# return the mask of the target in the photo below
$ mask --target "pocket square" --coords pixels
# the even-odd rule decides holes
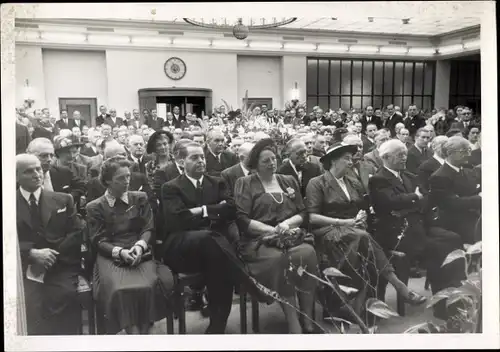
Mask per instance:
[[[63,186],[62,189],[66,189],[70,187],[69,185],[65,185],[67,186]]]
[[[479,184],[477,184],[476,188],[480,188],[482,186]]]
[[[64,208],[57,210],[57,213],[61,213],[66,211],[67,209],[65,206]]]
[[[141,187],[137,190],[140,191],[141,191],[143,187],[142,184]]]

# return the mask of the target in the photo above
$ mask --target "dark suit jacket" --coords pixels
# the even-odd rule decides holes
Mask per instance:
[[[147,154],[144,154],[141,160],[137,163],[133,160],[131,156],[129,154],[128,160],[134,163],[138,166],[139,173],[140,172],[146,175],[146,165],[149,161],[153,160],[152,159],[151,155]]]
[[[68,119],[68,123],[66,124],[63,119],[61,119],[57,120],[55,124],[59,130],[66,129],[71,129],[70,124],[70,122],[73,120],[69,118]]]
[[[360,120],[360,121],[362,124],[362,132],[364,133],[366,129],[367,124],[370,123],[374,123],[377,127],[377,129],[383,128],[382,127],[382,119],[379,117],[375,115],[372,115],[371,117],[371,121],[369,122],[367,120],[367,116],[365,115],[363,115]]]
[[[98,152],[95,152],[91,147],[85,146],[81,148],[80,154],[83,155],[90,157],[92,157],[98,155]]]
[[[481,182],[479,177],[479,173],[469,169],[463,169],[463,173],[458,173],[447,164],[445,163],[431,176],[429,181],[430,189],[430,200],[432,205],[438,207],[439,218],[440,225],[444,228],[459,234],[466,243],[474,243],[479,239],[474,237],[476,224],[481,214],[481,196],[477,195],[481,192]]]
[[[181,175],[175,163],[176,162],[171,162],[166,167],[159,169],[155,171],[154,176],[153,192],[155,197],[159,200],[161,197],[161,188],[165,183],[170,181]]]
[[[363,144],[363,155],[368,153],[375,149],[375,143],[370,141],[366,135],[362,135],[361,139]]]
[[[426,152],[424,154],[419,151],[415,145],[412,145],[408,150],[407,160],[406,165],[406,169],[412,173],[414,174],[418,174],[418,169],[421,164],[425,161],[432,157],[433,153],[430,149],[431,148],[426,148]]]
[[[403,122],[403,116],[399,114],[395,113],[395,114],[387,118],[386,122],[385,120],[385,125],[384,127],[388,128],[391,132],[391,136],[394,137],[396,136],[395,127],[397,123]]]
[[[472,168],[477,166],[480,165],[481,165],[482,161],[481,152],[481,148],[480,148],[473,150],[467,161],[467,163],[464,167]]]
[[[381,158],[377,149],[373,149],[372,151],[364,155],[364,160],[365,162],[370,164],[377,169],[378,169],[383,166],[383,162]]]
[[[76,176],[69,168],[62,166],[56,166],[52,165],[49,170],[52,184],[53,188],[55,192],[59,192],[71,194],[75,203],[75,204],[79,204],[80,197],[85,194],[85,183],[83,179]]]
[[[356,180],[358,182],[363,186],[364,194],[369,194],[369,180],[372,176],[376,174],[377,169],[374,165],[366,162],[367,161],[361,160],[357,165],[353,165],[353,167],[347,172],[346,177],[352,179]],[[359,171],[357,172],[353,169],[355,168]]]
[[[69,129],[72,129],[73,127],[77,127],[81,130],[83,126],[87,125],[86,124],[86,121],[82,119],[79,120],[80,122],[79,126],[76,124],[75,119],[68,119],[68,123]]]
[[[406,171],[400,172],[403,183],[386,168],[382,166],[377,172],[369,181],[369,189],[371,202],[375,212],[376,222],[374,226],[375,230],[375,236],[380,245],[387,250],[395,249],[408,254],[415,254],[421,251],[425,247],[426,241],[426,234],[424,226],[424,213],[427,206],[427,202],[426,198],[419,200],[418,196],[414,193],[416,187],[420,185],[416,176]],[[404,219],[408,221],[408,226],[398,245],[398,237],[402,234],[404,227]]]
[[[217,160],[207,147],[205,147],[206,170],[208,175],[220,177],[221,172],[226,169],[238,163],[239,161],[236,155],[231,152],[226,150],[221,153],[220,158],[220,162]]]
[[[116,122],[113,122],[112,118],[109,115],[104,121],[104,123],[112,127],[112,128],[117,127],[119,127],[123,125],[126,125],[125,121],[120,117],[116,117]]]
[[[227,186],[229,192],[232,198],[233,196],[234,199],[234,193],[236,181],[240,178],[245,176],[245,175],[241,166],[240,163],[238,163],[222,171],[221,176],[222,180],[223,179]]]
[[[192,231],[204,229],[212,229],[216,230],[226,228],[229,221],[234,221],[236,217],[236,211],[234,203],[230,196],[226,185],[224,181],[217,177],[213,177],[205,174],[203,178],[201,198],[199,198],[193,185],[186,175],[182,175],[169,182],[165,183],[162,187],[161,194],[161,201],[167,238],[165,239],[164,248],[168,248],[170,240],[173,236],[168,236],[176,232]],[[200,215],[192,215],[189,209],[206,205],[208,217],[204,218]],[[218,204],[223,201],[227,202],[224,204]]]
[[[453,121],[451,124],[449,129],[458,129],[464,133],[467,128],[465,125],[464,121]],[[469,126],[475,123],[474,122],[475,121],[471,121],[473,120],[469,121]]]
[[[175,116],[175,114],[172,122],[176,129],[177,128],[181,128],[182,123],[181,122],[186,120],[185,116],[180,116],[182,115],[177,116]]]
[[[303,167],[302,174],[302,182],[300,182],[298,176],[295,172],[290,163],[290,162],[283,163],[278,169],[277,173],[286,175],[290,175],[294,177],[299,184],[301,191],[302,197],[305,197],[307,185],[311,179],[318,176],[322,174],[320,167],[316,164],[310,162],[306,162]]]
[[[53,131],[52,132],[42,127],[35,127],[32,135],[32,139],[39,138],[47,138],[51,141],[53,142],[53,139],[55,135]]]
[[[24,277],[29,261],[29,250],[34,249],[50,248],[59,252],[56,263],[46,272],[55,271],[65,266],[69,265],[78,267],[81,259],[82,230],[83,224],[78,221],[76,214],[75,204],[69,195],[62,193],[42,190],[39,202],[39,206],[42,222],[42,228],[40,232],[36,232],[32,225],[29,204],[24,198],[18,188],[17,193],[17,229]]]
[[[423,191],[428,192],[429,190],[429,180],[432,174],[440,168],[441,166],[440,162],[438,161],[433,157],[431,157],[422,163],[418,168],[417,173]]]
[[[27,147],[31,141],[31,137],[29,133],[28,128],[24,125],[20,124],[16,122],[16,155],[21,154],[26,152]]]
[[[99,126],[103,124],[107,118],[110,118],[110,114],[106,114],[104,115],[100,115],[96,117],[96,126]]]
[[[137,120],[133,118],[131,119],[127,121],[126,120],[126,125],[129,126],[130,124],[134,126],[137,130],[139,128],[144,124],[142,123],[141,123],[140,119]]]
[[[152,116],[149,116],[145,123],[151,128],[155,130],[156,131],[160,130],[164,125],[164,119],[157,117],[156,121],[155,119],[154,121]]]
[[[426,124],[425,119],[419,115],[417,115],[413,117],[413,119],[409,118],[409,117],[403,121],[405,125],[405,128],[409,130],[409,134],[412,138],[415,136],[416,132],[419,128],[424,127]]]
[[[152,196],[152,192],[148,182],[147,178],[144,174],[136,172],[132,172],[130,180],[129,189],[131,191],[138,191],[145,192],[148,196],[148,198]],[[99,179],[99,177],[93,177],[87,184],[87,192],[86,199],[88,203],[100,197],[105,194],[106,188],[102,184]]]

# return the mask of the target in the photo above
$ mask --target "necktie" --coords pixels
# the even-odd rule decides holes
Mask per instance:
[[[422,150],[422,154],[425,155],[426,155],[427,151],[426,149],[428,148],[423,147]]]
[[[31,193],[29,199],[31,222],[34,230],[39,231],[41,228],[42,224],[40,212],[39,208],[37,204],[36,199],[33,193]]]
[[[201,205],[203,200],[203,193],[202,184],[200,180],[198,179],[196,183],[196,197],[197,195],[198,204]]]
[[[216,157],[219,163],[221,163],[221,158],[220,160],[221,155],[219,153]]]

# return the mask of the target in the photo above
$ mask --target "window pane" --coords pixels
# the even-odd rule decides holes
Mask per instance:
[[[383,93],[382,91],[384,83],[383,68],[383,62],[382,62],[376,61],[378,62],[375,62],[374,72],[373,93],[375,95],[382,95]]]
[[[413,99],[413,103],[417,105],[417,108],[422,108],[422,97],[420,96],[414,96]]]
[[[397,62],[395,63],[394,84],[394,95],[398,95],[402,94],[403,84],[403,62]]]
[[[346,111],[350,110],[351,106],[350,97],[348,96],[343,96],[341,99],[341,109],[345,111]]]
[[[402,96],[395,96],[393,102],[395,106],[399,106],[401,109],[402,114],[403,112],[403,117],[404,115],[404,111],[407,111],[403,108],[402,103]]]
[[[330,99],[330,109],[334,110],[338,110],[340,107],[340,97],[338,96],[331,96]]]
[[[388,95],[393,94],[393,63],[391,62],[385,62],[384,65],[384,74],[383,78],[384,86],[384,95]]]
[[[457,90],[458,70],[458,66],[456,61],[451,61],[450,76],[450,95],[455,95],[457,94]]]
[[[430,62],[426,62],[424,67],[425,79],[425,81],[424,94],[431,95],[433,90],[432,88],[433,86],[433,76],[434,64]]]
[[[328,85],[329,74],[328,69],[329,61],[327,60],[319,60],[319,83],[318,94],[321,95],[328,95],[329,88]]]
[[[307,108],[308,112],[311,112],[313,107],[317,105],[318,105],[318,98],[316,97],[308,97],[307,102]]]
[[[422,109],[426,110],[427,109],[432,109],[432,97],[430,96],[425,96],[423,99],[423,104]]]
[[[412,96],[404,96],[403,100],[403,104],[402,109],[407,110],[410,104],[414,102],[413,101]],[[421,108],[421,105],[417,105],[417,108]]]
[[[371,61],[365,61],[363,65],[363,81],[362,94],[365,95],[372,95],[372,68],[373,62]]]
[[[359,96],[353,96],[352,99],[352,107],[356,108],[354,109],[358,109],[362,108],[361,101],[361,97]]]
[[[374,96],[372,106],[373,104],[374,109],[379,108],[383,108],[383,100],[381,96]]]
[[[383,100],[383,104],[384,108],[391,104],[395,104],[394,103],[392,96],[384,96]]]
[[[360,61],[353,61],[352,78],[352,83],[353,87],[352,88],[353,94],[361,94],[361,90],[362,72],[362,62]]]
[[[423,94],[423,63],[415,63],[414,87],[414,95],[419,95]]]
[[[365,109],[366,109],[367,106],[372,106],[372,100],[371,96],[363,96],[362,99],[362,108]]]
[[[406,95],[410,95],[414,93],[412,91],[413,87],[413,63],[409,62],[405,62],[404,69],[404,94]]]
[[[330,94],[335,95],[339,95],[340,93],[340,61],[338,60],[332,60],[330,66],[331,64],[330,71]]]
[[[327,111],[329,108],[329,98],[327,97],[319,97],[319,101],[318,104],[323,111]]]
[[[318,93],[317,90],[317,60],[308,59],[307,74],[307,94],[310,95],[315,95]]]
[[[341,63],[341,67],[342,75],[341,73],[342,81],[342,88],[341,90],[342,94],[351,94],[351,61],[344,60],[343,59]]]

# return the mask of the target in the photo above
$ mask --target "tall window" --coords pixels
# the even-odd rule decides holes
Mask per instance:
[[[476,112],[480,113],[481,88],[480,61],[451,60],[450,85],[450,92],[449,103],[450,107],[454,107],[458,105],[464,105],[470,107]]]
[[[370,106],[381,108],[391,104],[399,106],[403,109],[407,109],[410,104],[414,103],[419,108],[432,109],[434,97],[435,62],[395,61],[386,60],[338,59],[307,58],[307,106],[309,111],[315,106],[319,106],[323,109],[340,109],[347,110],[353,107],[358,109]]]

